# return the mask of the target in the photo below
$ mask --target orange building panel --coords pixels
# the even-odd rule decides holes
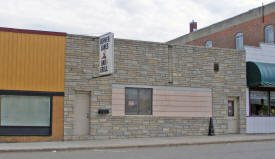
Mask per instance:
[[[36,91],[59,92],[64,92],[64,78],[65,56],[65,50],[66,36],[62,34],[54,33],[50,34],[47,32],[41,32],[37,31],[32,33],[31,31],[14,30],[2,29],[0,27],[0,90],[13,90]]]

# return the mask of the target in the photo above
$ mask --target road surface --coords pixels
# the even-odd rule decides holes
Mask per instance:
[[[0,153],[0,159],[275,159],[275,141],[268,141],[266,142],[254,142],[242,143],[220,144],[196,145],[183,146],[171,147],[159,147],[141,148],[119,149],[86,150],[61,151],[31,152],[14,152]]]

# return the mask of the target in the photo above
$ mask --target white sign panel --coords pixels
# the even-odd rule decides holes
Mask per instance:
[[[99,37],[99,74],[102,75],[112,74],[114,71],[114,34],[112,33],[108,33]]]

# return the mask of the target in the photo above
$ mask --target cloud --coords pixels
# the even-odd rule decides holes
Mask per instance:
[[[186,0],[182,1],[176,0],[114,0],[40,0],[26,0],[22,1],[16,0],[2,1],[0,8],[0,27],[9,27],[42,30],[48,30],[64,32],[75,34],[95,35],[97,36],[111,31],[115,33],[115,37],[120,38],[154,41],[158,41],[162,42],[167,41],[181,35],[188,33],[189,29],[189,23],[193,19],[197,21],[200,28],[244,12],[260,5],[262,0],[230,0],[232,1],[221,0],[213,2],[213,0]],[[264,0],[264,4],[271,2],[271,0]]]

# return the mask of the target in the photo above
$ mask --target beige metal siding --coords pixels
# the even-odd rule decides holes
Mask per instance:
[[[212,116],[212,95],[211,91],[187,90],[163,90],[153,89],[153,116],[159,116],[174,117],[172,116],[181,117],[208,117]],[[125,88],[112,88],[112,116],[125,116]]]
[[[212,96],[210,91],[201,91],[195,90],[197,91],[173,90],[153,90],[153,116],[170,116],[191,117],[208,117],[212,116]]]
[[[125,88],[113,88],[112,91],[112,116],[124,116],[125,114]]]

